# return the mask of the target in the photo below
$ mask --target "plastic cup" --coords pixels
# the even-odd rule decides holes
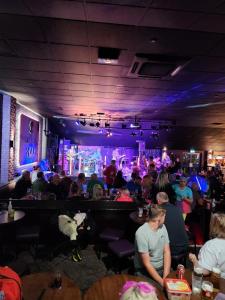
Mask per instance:
[[[213,299],[213,284],[211,282],[207,281],[203,281],[202,284],[202,295],[201,295],[203,300],[209,300]]]
[[[197,294],[198,292],[200,295],[202,286],[203,273],[203,269],[199,267],[195,267],[192,273],[192,289],[193,293]]]
[[[143,208],[139,207],[138,210],[138,216],[140,219],[143,215]]]

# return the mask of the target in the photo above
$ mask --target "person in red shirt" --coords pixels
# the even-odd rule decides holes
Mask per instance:
[[[116,165],[115,167],[116,161],[114,160],[112,160],[110,165],[104,170],[103,174],[105,177],[105,181],[107,185],[108,190],[113,187],[114,180],[116,176],[117,172],[117,170]]]
[[[130,196],[130,193],[128,189],[127,188],[124,188],[120,189],[120,190],[119,194],[115,200],[115,201],[120,202],[133,202],[133,200]]]

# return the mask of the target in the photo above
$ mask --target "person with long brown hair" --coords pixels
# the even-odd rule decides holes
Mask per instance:
[[[211,272],[213,268],[219,268],[221,272],[221,278],[225,278],[225,213],[216,213],[211,217],[210,228],[210,234],[211,240],[207,241],[203,246],[200,251],[198,258],[193,254],[189,254],[189,258],[194,265],[194,266],[198,265],[204,269],[204,274],[206,275]]]

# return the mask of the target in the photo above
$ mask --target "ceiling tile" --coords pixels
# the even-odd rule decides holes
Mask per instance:
[[[87,3],[86,8],[87,6],[87,14],[88,20],[93,22],[112,23],[120,24],[133,25],[138,25],[139,21],[143,15],[145,11],[145,8],[141,7],[135,7],[119,5],[106,5],[102,4],[100,5],[96,3]]]
[[[48,42],[61,43],[67,44],[70,45],[79,45],[83,46],[88,45],[87,34],[87,26],[85,22],[73,21],[64,20],[56,19],[52,19],[39,18],[39,22],[41,25],[44,31],[47,38]]]
[[[141,26],[161,27],[164,28],[174,28],[185,29],[189,27],[193,22],[197,21],[202,14],[200,13],[186,12],[182,11],[166,10],[156,9],[150,8],[146,14],[144,16],[142,20],[139,24]]]
[[[183,1],[177,0],[153,0],[151,4],[152,7],[167,9],[182,10],[193,11],[200,12],[204,12],[208,11],[211,12],[215,10],[223,1],[224,0],[197,0],[199,1],[191,0],[181,0]]]
[[[204,15],[195,22],[189,27],[189,29],[197,31],[203,31],[219,33],[225,33],[225,19],[224,15],[214,14],[208,14]]]
[[[43,41],[44,37],[38,24],[33,17],[25,16],[13,15],[5,14],[7,15],[2,14],[0,20],[0,32],[4,38],[11,39],[31,40],[36,41]]]
[[[30,9],[31,10],[33,15],[38,16],[56,18],[58,18],[76,20],[85,20],[85,14],[84,10],[83,3],[78,1],[63,1],[47,0],[49,1],[41,0],[38,1],[34,0],[25,0],[26,4]]]
[[[0,1],[0,13],[18,14],[26,15],[30,15],[31,13],[30,11],[24,3],[24,1],[20,0],[11,0],[9,1]]]

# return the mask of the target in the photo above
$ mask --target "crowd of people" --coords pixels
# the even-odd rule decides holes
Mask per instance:
[[[47,181],[44,174],[37,165],[32,172],[25,170],[22,175],[16,183],[15,189],[13,193],[13,197],[19,199],[30,193],[34,194],[45,193],[54,194],[56,199],[65,199],[86,194],[87,198],[101,199],[107,196],[111,193],[117,194],[116,200],[132,202],[135,199],[143,199],[148,202],[156,203],[156,197],[157,193],[162,191],[168,194],[170,203],[175,204],[180,207],[184,216],[188,214],[197,207],[205,206],[204,197],[207,194],[202,191],[200,186],[195,182],[188,183],[188,179],[182,172],[170,174],[171,168],[156,171],[156,167],[153,162],[149,164],[148,173],[141,178],[138,168],[134,168],[131,179],[127,181],[124,177],[122,171],[116,169],[116,161],[112,160],[110,165],[104,169],[104,176],[103,180],[99,179],[97,174],[92,174],[90,178],[87,180],[84,173],[80,173],[75,181],[62,170],[60,174],[54,173]],[[221,184],[223,177],[217,172],[209,171],[206,173],[201,172],[200,176],[208,183],[208,188],[207,195],[211,198],[217,200],[222,191]]]
[[[85,195],[92,199],[105,199],[110,196],[113,190],[113,200],[120,202],[131,202],[135,201],[140,205],[148,205],[149,211],[149,217],[147,222],[140,226],[135,235],[135,254],[134,263],[137,275],[145,276],[163,286],[164,280],[170,271],[171,265],[171,257],[187,253],[189,244],[188,235],[187,235],[189,227],[196,223],[202,231],[202,244],[204,244],[200,252],[199,259],[194,255],[190,255],[190,259],[194,265],[201,265],[205,273],[212,271],[212,267],[220,267],[222,276],[225,278],[225,264],[224,260],[225,249],[224,244],[225,238],[224,234],[225,230],[225,216],[224,211],[213,215],[209,232],[209,236],[204,235],[205,224],[204,215],[207,208],[212,215],[213,203],[209,199],[215,198],[215,202],[219,202],[223,189],[221,174],[212,171],[205,173],[201,172],[200,176],[204,177],[208,183],[208,187],[207,191],[203,193],[196,182],[192,182],[188,186],[188,178],[181,173],[171,176],[168,170],[164,169],[159,172],[156,171],[152,162],[149,166],[149,172],[141,178],[137,170],[132,173],[130,181],[126,181],[121,170],[117,171],[115,163],[113,159],[111,163],[104,171],[104,181],[98,178],[96,174],[92,174],[89,180],[86,179],[84,173],[80,173],[74,182],[63,170],[60,174],[55,173],[47,182],[42,171],[36,168],[32,174],[28,171],[24,171],[21,177],[17,182],[13,193],[13,197],[19,199],[26,199],[27,194],[36,195],[40,193],[46,193],[56,200],[70,199],[74,199]],[[207,241],[209,237],[213,240]],[[209,209],[208,204],[212,205]]]

